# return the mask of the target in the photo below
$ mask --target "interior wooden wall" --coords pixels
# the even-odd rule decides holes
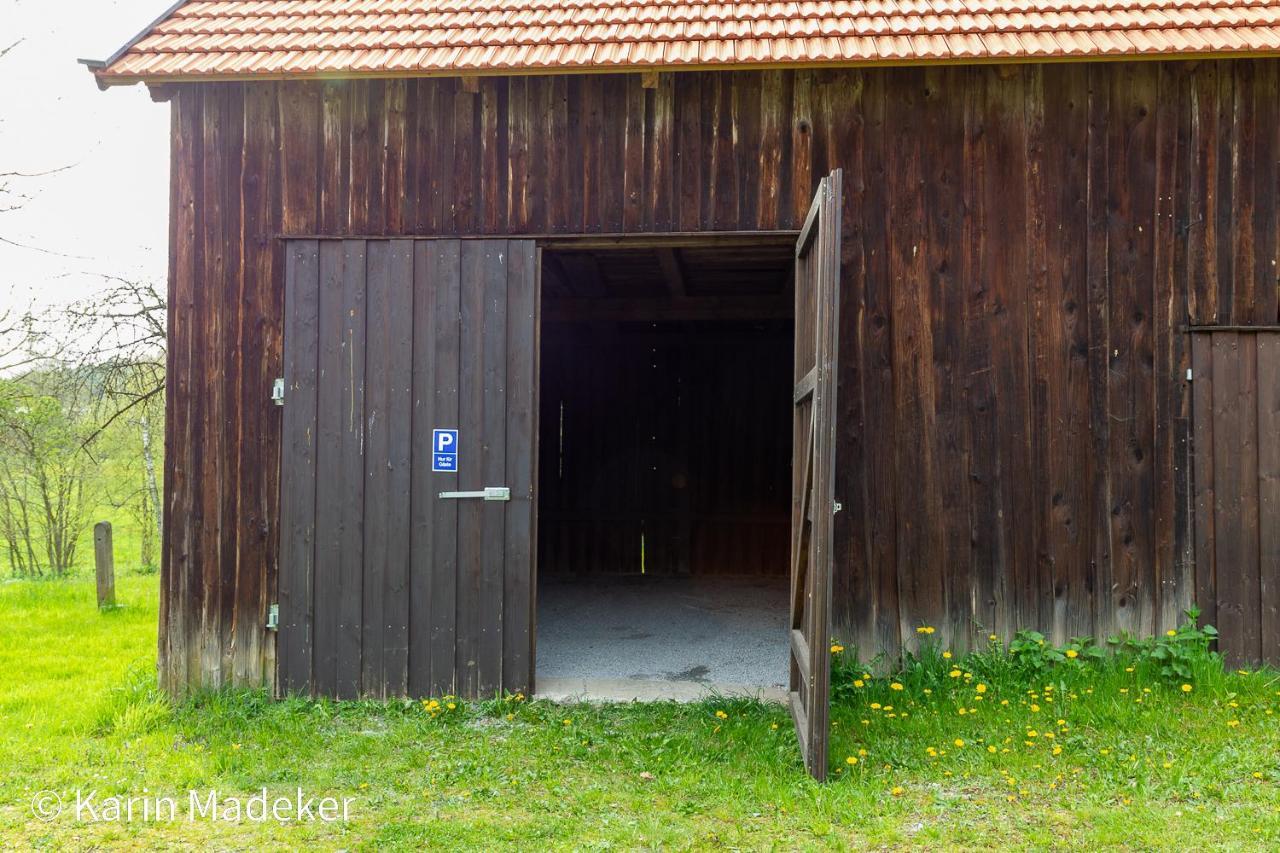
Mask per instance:
[[[789,564],[791,337],[791,327],[774,323],[739,326],[682,323],[634,327],[558,324],[545,330],[542,338],[541,433],[539,476],[539,573],[559,575],[643,574],[650,575],[787,575]]]
[[[1192,596],[1185,322],[1275,322],[1280,89],[1275,60],[664,74],[647,90],[637,74],[482,79],[475,95],[453,80],[189,84],[173,88],[171,307],[161,667],[167,686],[271,683],[275,636],[262,628],[277,582],[280,416],[267,397],[281,366],[283,267],[278,235],[492,234],[783,229],[798,227],[819,178],[837,165],[845,168],[838,500],[837,633],[867,650],[896,648],[922,622],[937,625],[948,642],[1035,624],[1061,635],[1163,627]]]

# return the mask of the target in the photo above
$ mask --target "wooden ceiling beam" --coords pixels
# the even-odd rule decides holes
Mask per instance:
[[[545,322],[562,323],[731,321],[751,321],[780,319],[790,317],[793,307],[790,297],[768,296],[753,296],[662,298],[573,298],[548,301],[544,307],[543,318]]]

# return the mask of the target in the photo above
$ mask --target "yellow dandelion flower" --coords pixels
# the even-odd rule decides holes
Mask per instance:
[[[831,654],[838,654],[844,651],[844,647],[837,643],[833,643],[830,648]]]
[[[565,726],[569,726],[573,723],[571,719],[564,719],[563,721],[563,725]]]
[[[942,655],[943,659],[950,660],[952,657],[952,653],[949,651],[944,651]]]
[[[993,745],[989,745],[987,748],[988,753],[995,754],[997,751],[997,747]]]
[[[865,685],[864,681],[860,679],[855,679],[853,683],[855,687],[860,689],[864,687]]]
[[[1040,710],[1040,706],[1034,703],[1030,705],[1030,711],[1033,713],[1038,713]]]
[[[994,633],[989,635],[989,641],[993,643],[998,641],[998,636]]]
[[[986,693],[988,689],[986,685],[980,682],[975,688],[976,692],[980,694]]]
[[[1166,631],[1166,636],[1171,637],[1175,637],[1177,633],[1175,629],[1170,629]]]
[[[953,741],[953,745],[958,748],[963,748],[965,745],[965,740],[957,738]]]
[[[890,686],[892,690],[899,691],[903,691],[904,687],[901,683],[897,682],[893,682]]]
[[[1078,652],[1074,649],[1068,649],[1065,653],[1066,657],[1070,659],[1074,659],[1078,657]]]
[[[448,710],[453,711],[451,710],[456,710],[457,706],[454,702],[449,702],[446,706]]]
[[[846,764],[850,766],[856,765],[858,762],[858,758],[854,756],[848,756],[846,759]]]
[[[894,786],[891,790],[891,794],[896,797],[901,795],[905,793],[905,789],[901,786]]]
[[[882,708],[881,704],[877,702],[873,702],[868,706],[873,710],[879,710]]]
[[[1171,761],[1166,761],[1161,765],[1165,769],[1171,769],[1173,765]]]
[[[1228,721],[1227,725],[1232,728],[1240,726],[1240,721],[1237,719],[1233,719]]]
[[[959,678],[962,674],[960,670],[956,669],[952,669],[949,673],[949,677],[954,678]]]
[[[779,727],[777,723],[772,723],[771,726],[771,730],[777,730]]]
[[[715,712],[715,716],[720,719],[723,720],[728,718],[728,714],[722,710],[718,710]]]
[[[1055,746],[1052,751],[1053,756],[1057,756],[1062,753],[1063,749],[1061,746]]]

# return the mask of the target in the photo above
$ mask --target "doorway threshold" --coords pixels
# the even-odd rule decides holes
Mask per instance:
[[[691,703],[723,697],[748,698],[768,703],[786,704],[786,690],[780,687],[679,680],[576,678],[571,677],[539,677],[535,697],[559,703],[585,702],[595,704],[642,702],[668,702]]]

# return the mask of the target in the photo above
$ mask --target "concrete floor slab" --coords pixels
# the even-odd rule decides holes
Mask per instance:
[[[548,579],[539,584],[537,635],[537,693],[548,698],[599,701],[694,701],[716,695],[753,695],[773,702],[782,699],[787,669],[787,579],[629,577],[600,579]]]

